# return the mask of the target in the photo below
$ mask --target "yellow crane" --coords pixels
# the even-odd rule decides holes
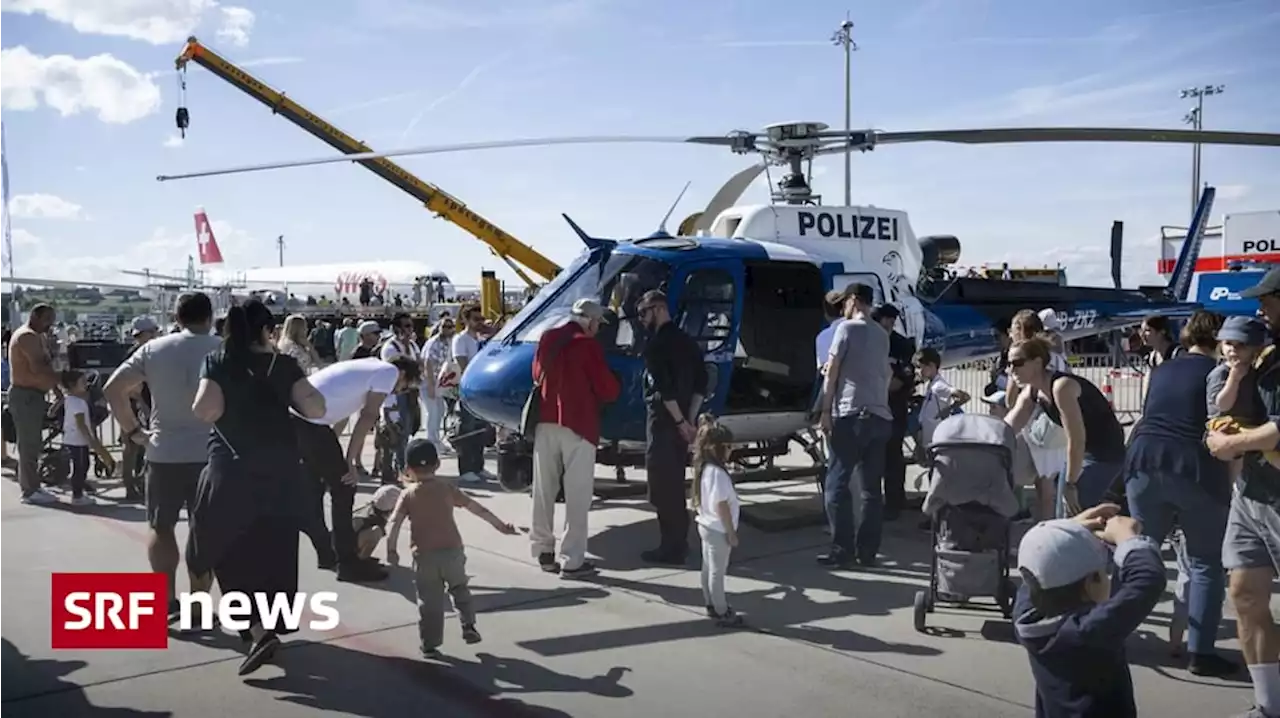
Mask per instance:
[[[386,158],[358,161],[363,166],[420,201],[433,213],[470,233],[488,245],[492,252],[506,263],[530,286],[538,286],[518,264],[549,282],[561,268],[531,247],[523,243],[471,210],[467,205],[438,187],[420,179]],[[266,106],[271,110],[344,154],[368,153],[373,150],[300,105],[203,45],[193,35],[176,61],[176,68],[183,76],[181,84],[185,95],[185,71],[188,63],[194,62]],[[177,111],[177,125],[184,135],[190,119],[184,103]],[[497,282],[490,272],[482,279]]]

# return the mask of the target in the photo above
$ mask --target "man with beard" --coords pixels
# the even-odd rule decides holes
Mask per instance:
[[[26,324],[13,332],[9,344],[11,383],[8,393],[10,412],[14,421],[18,455],[18,474],[24,504],[46,504],[57,503],[56,497],[43,489],[40,484],[39,468],[44,422],[48,409],[47,394],[58,385],[59,377],[55,370],[45,335],[53,326],[56,316],[55,308],[46,304],[38,304],[31,311]]]
[[[690,517],[686,508],[685,478],[690,445],[696,433],[695,427],[708,381],[702,348],[672,321],[665,293],[653,289],[643,295],[637,305],[638,318],[650,335],[645,348],[647,429],[646,465],[649,499],[657,514],[661,540],[658,548],[642,552],[642,560],[653,563],[683,565],[687,554]]]
[[[1262,452],[1280,448],[1280,336],[1280,272],[1280,268],[1270,270],[1258,284],[1241,292],[1243,298],[1256,298],[1271,334],[1270,342],[1254,365],[1258,395],[1267,409],[1268,421],[1260,426],[1233,434],[1210,432],[1206,438],[1206,445],[1216,458],[1224,461],[1243,457],[1241,481],[1232,499],[1223,548],[1223,564],[1230,571],[1229,594],[1236,612],[1238,636],[1254,688],[1255,706],[1241,718],[1275,718],[1280,716],[1280,637],[1269,606],[1273,581],[1280,562],[1280,471],[1266,460]]]
[[[873,310],[871,317],[889,333],[889,352],[892,375],[889,386],[889,406],[893,416],[892,429],[886,448],[886,453],[883,484],[884,498],[884,521],[894,521],[906,507],[905,483],[906,479],[906,462],[903,449],[908,420],[909,403],[915,387],[915,371],[913,365],[915,342],[895,330],[900,314],[899,309],[891,304],[882,304]]]

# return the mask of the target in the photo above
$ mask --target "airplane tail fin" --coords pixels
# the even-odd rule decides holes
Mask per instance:
[[[196,233],[198,254],[201,265],[220,264],[224,261],[204,208],[199,206],[194,214]]]
[[[1216,193],[1216,187],[1205,187],[1188,230],[1176,264],[1166,289],[1166,295],[1177,301],[1186,301],[1190,291],[1192,279],[1194,275]]]

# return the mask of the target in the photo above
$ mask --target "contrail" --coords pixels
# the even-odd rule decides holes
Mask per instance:
[[[426,114],[455,97],[464,90],[482,74],[492,67],[504,61],[512,55],[509,51],[482,63],[474,68],[451,90],[433,100],[415,115],[403,132],[400,138],[400,142],[404,142],[412,131]]]

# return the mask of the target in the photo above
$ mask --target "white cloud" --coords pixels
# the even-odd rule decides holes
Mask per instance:
[[[249,40],[249,36],[255,21],[255,14],[244,7],[229,7],[225,6],[220,8],[223,22],[217,31],[217,39],[235,46],[245,46]]]
[[[286,56],[270,56],[266,57],[254,58],[238,62],[237,65],[242,68],[246,68],[300,63],[304,61],[302,57]]]
[[[41,14],[53,21],[70,25],[80,33],[125,37],[158,45],[182,42],[206,20],[219,21],[218,37],[237,45],[246,44],[254,19],[253,12],[241,7],[223,6],[215,0],[0,0],[0,6],[4,11],[25,14]]]
[[[185,142],[183,138],[176,134],[170,134],[163,143],[164,148],[179,148],[183,147]]]
[[[10,210],[14,218],[47,219],[78,219],[83,218],[82,207],[77,204],[53,195],[40,193],[14,195],[10,200]]]
[[[0,51],[0,65],[3,73],[0,102],[6,110],[35,110],[43,104],[55,109],[64,117],[88,111],[96,113],[101,121],[111,123],[129,123],[153,113],[161,104],[160,89],[151,79],[128,64],[109,54],[102,54],[80,60],[69,55],[39,56],[21,46]]]
[[[1235,200],[1242,199],[1250,194],[1252,188],[1248,185],[1240,184],[1227,184],[1225,185],[1220,185],[1216,187],[1216,198],[1224,200]]]
[[[36,235],[22,228],[14,228],[11,233],[12,243],[16,246],[37,246],[42,243],[42,239]]]

